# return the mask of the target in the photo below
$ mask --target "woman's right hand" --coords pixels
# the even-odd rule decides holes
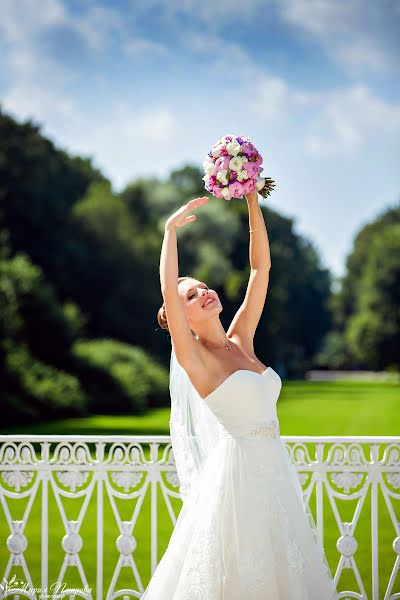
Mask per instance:
[[[165,229],[173,227],[177,228],[185,226],[186,224],[196,220],[196,215],[191,215],[187,216],[187,214],[195,208],[204,204],[209,200],[209,196],[205,196],[190,200],[189,202],[181,207],[174,213],[168,218],[165,224]]]

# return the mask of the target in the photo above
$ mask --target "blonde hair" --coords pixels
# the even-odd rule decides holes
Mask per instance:
[[[165,330],[169,332],[168,324],[165,307],[164,301],[162,305],[159,309],[157,315],[157,319],[159,326],[160,324],[161,329]],[[188,276],[180,276],[182,277],[178,277],[178,284],[180,283],[179,282],[185,279],[192,278]]]

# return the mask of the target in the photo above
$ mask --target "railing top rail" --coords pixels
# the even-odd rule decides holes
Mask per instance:
[[[143,442],[154,442],[167,443],[171,439],[169,435],[79,435],[72,434],[52,435],[30,434],[26,433],[24,434],[0,434],[0,442],[8,442],[12,441],[19,442],[23,441],[36,442],[53,442],[70,440],[95,443],[100,442],[108,443],[113,442],[130,442],[134,441]],[[284,441],[291,442],[310,442],[314,443],[339,442],[383,443],[400,443],[400,436],[319,436],[304,436],[282,435],[281,437]]]

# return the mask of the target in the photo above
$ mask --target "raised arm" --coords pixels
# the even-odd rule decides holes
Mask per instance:
[[[271,266],[270,250],[268,236],[263,215],[259,205],[256,190],[246,196],[249,212],[249,234],[250,238],[249,247],[250,275],[244,300],[234,317],[227,332],[227,336],[238,336],[249,352],[253,352],[253,338],[264,307],[269,281],[269,274]]]
[[[166,221],[163,241],[160,258],[160,284],[168,323],[168,327],[178,362],[190,373],[193,365],[202,361],[191,330],[189,326],[178,290],[178,275],[179,271],[178,262],[177,236],[176,229],[196,220],[196,215],[188,215],[189,212],[208,201],[208,197],[202,197],[190,201],[179,209]]]

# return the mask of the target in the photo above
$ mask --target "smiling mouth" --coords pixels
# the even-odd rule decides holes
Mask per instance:
[[[204,304],[203,307],[204,307],[209,304],[213,302],[216,302],[215,299],[211,298],[212,299],[208,299]]]

